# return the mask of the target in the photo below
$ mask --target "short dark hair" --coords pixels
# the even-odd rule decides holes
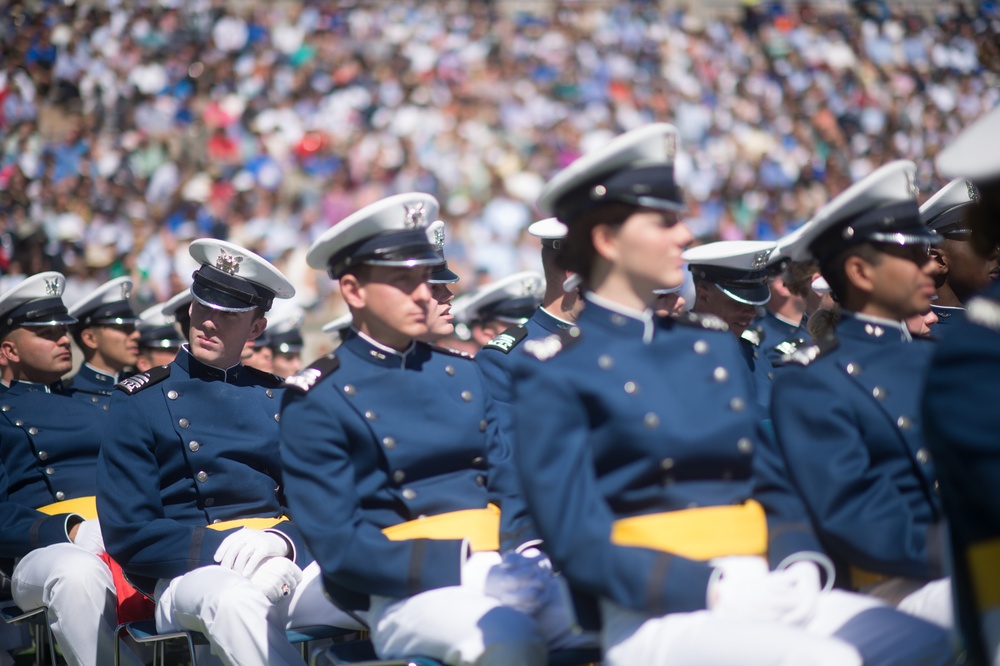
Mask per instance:
[[[619,228],[629,217],[640,209],[635,206],[618,203],[612,203],[589,211],[567,224],[568,232],[558,251],[556,262],[561,268],[579,274],[585,285],[589,285],[594,263],[598,255],[593,245],[592,238],[592,230],[601,224]]]
[[[812,261],[803,261],[801,262],[792,262],[787,265],[782,276],[785,286],[789,292],[796,296],[804,298],[808,296],[811,290],[811,283],[813,275],[819,270],[818,262]]]
[[[848,294],[849,283],[844,267],[846,261],[849,257],[856,256],[870,264],[877,265],[881,263],[883,255],[869,240],[849,247],[839,252],[829,259],[820,267],[822,275],[829,285],[834,299],[843,304]]]

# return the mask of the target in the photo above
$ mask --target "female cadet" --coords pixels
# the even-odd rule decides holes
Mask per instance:
[[[558,260],[584,280],[586,303],[576,328],[522,345],[514,364],[517,463],[533,518],[555,565],[566,576],[578,598],[598,599],[602,623],[602,644],[607,664],[781,664],[942,663],[949,649],[944,631],[857,595],[821,590],[821,573],[830,570],[761,424],[738,345],[717,317],[689,315],[660,319],[651,311],[655,290],[678,286],[683,278],[681,254],[692,235],[678,219],[683,204],[672,175],[676,138],[673,126],[655,123],[626,134],[570,165],[545,187],[538,205],[544,215],[555,215],[570,228]]]

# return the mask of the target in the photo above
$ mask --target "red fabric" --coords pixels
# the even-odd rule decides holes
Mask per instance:
[[[154,604],[152,600],[137,590],[127,581],[121,567],[105,552],[101,557],[111,571],[117,595],[117,619],[119,624],[141,620],[149,620],[154,618]]]

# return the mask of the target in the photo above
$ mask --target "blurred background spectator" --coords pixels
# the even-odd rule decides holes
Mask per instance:
[[[581,152],[633,127],[656,120],[676,123],[683,139],[677,170],[690,198],[689,224],[697,237],[774,239],[803,222],[824,202],[889,159],[904,158],[918,162],[923,197],[945,183],[933,171],[934,156],[960,129],[1000,103],[1000,15],[994,3],[964,4],[867,2],[735,5],[695,12],[654,2],[397,0],[379,3],[191,0],[24,0],[3,3],[0,75],[0,290],[34,271],[60,269],[70,278],[67,303],[115,275],[134,277],[138,310],[186,288],[193,268],[185,244],[198,236],[216,236],[249,247],[278,265],[296,284],[309,331],[343,311],[334,283],[305,267],[304,251],[321,232],[372,200],[416,189],[437,195],[449,227],[447,255],[463,290],[519,270],[539,270],[536,240],[524,230],[538,216],[531,206],[543,182]]]

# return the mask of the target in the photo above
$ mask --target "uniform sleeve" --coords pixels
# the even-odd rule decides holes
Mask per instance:
[[[850,404],[850,386],[836,386],[830,376],[824,376],[810,368],[788,368],[775,385],[772,413],[778,443],[791,476],[821,537],[834,557],[846,559],[856,566],[896,575],[922,578],[933,574],[928,569],[928,548],[931,530],[916,520],[909,505],[890,479],[873,469],[856,412]]]
[[[429,540],[389,541],[377,526],[365,518],[356,486],[359,482],[351,455],[352,450],[363,456],[365,447],[373,447],[366,455],[378,455],[373,442],[355,435],[353,442],[332,403],[341,399],[320,385],[305,395],[287,392],[283,401],[280,434],[281,455],[286,492],[293,517],[322,570],[327,589],[335,599],[342,600],[338,587],[364,596],[373,595],[401,598],[432,589],[460,584],[461,540]],[[353,607],[366,607],[354,596]]]
[[[32,550],[52,544],[69,542],[67,531],[67,522],[73,514],[63,514],[51,516],[9,500],[9,482],[5,467],[0,463],[0,535],[0,557],[9,558],[22,557]]]
[[[553,376],[548,367],[525,357],[514,364],[514,411],[517,435],[514,454],[528,506],[551,559],[577,589],[634,610],[655,615],[704,609],[711,568],[708,564],[649,549],[613,545],[610,538],[614,516],[598,489],[595,468],[588,445],[589,415],[583,400],[568,383]]]
[[[226,536],[235,530],[218,531],[183,523],[166,517],[161,498],[159,465],[157,461],[155,435],[142,395],[131,396],[117,391],[112,398],[107,432],[98,461],[98,513],[108,552],[127,573],[155,579],[176,577],[199,567],[214,563],[214,553]]]
[[[511,433],[513,428],[513,420],[512,407],[513,393],[510,366],[510,359],[500,351],[483,349],[476,356],[474,361],[478,369],[487,390],[493,401],[500,429],[505,433]]]

